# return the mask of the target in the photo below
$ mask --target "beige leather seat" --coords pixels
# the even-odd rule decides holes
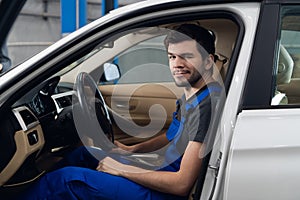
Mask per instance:
[[[272,99],[271,105],[277,105],[288,104],[288,100],[287,96],[283,93],[277,90],[278,86],[284,84],[288,84],[291,80],[294,66],[294,62],[292,58],[288,52],[284,47],[283,45],[280,45],[279,57],[277,70],[276,87],[275,93],[273,98]]]

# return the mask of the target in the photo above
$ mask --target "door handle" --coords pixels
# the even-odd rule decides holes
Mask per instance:
[[[123,104],[116,104],[116,107],[119,109],[127,110],[131,110],[135,109],[136,106],[125,104],[127,105]]]

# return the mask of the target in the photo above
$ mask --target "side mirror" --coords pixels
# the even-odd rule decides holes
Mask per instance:
[[[103,68],[104,66],[104,72],[103,76],[104,80],[102,81],[112,81],[116,80],[120,78],[120,73],[119,68],[116,64],[110,63],[104,63]]]

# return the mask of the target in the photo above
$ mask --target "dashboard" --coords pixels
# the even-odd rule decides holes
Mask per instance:
[[[28,93],[22,97],[19,101],[14,104],[12,110],[19,124],[23,131],[25,131],[36,125],[41,125],[43,131],[43,135],[45,139],[45,148],[49,149],[58,147],[65,146],[72,144],[78,139],[76,129],[74,125],[72,114],[72,99],[75,94],[71,87],[67,89],[65,88],[61,90],[59,85],[60,77],[56,76],[51,78],[34,88]]]
[[[53,77],[34,88],[13,105],[14,108],[22,106],[25,106],[29,108],[36,116],[41,117],[48,114],[52,112],[55,112],[56,110],[55,104],[51,96],[56,93],[58,84],[60,79],[59,77]]]
[[[67,87],[60,85],[60,77],[56,76],[47,80],[33,88],[11,106],[11,110],[7,110],[7,116],[0,116],[0,127],[5,131],[0,132],[0,136],[3,140],[0,140],[0,185],[8,186],[23,183],[35,178],[42,173],[36,165],[37,159],[54,152],[53,149],[64,149],[71,148],[79,143],[79,138],[75,127],[72,114],[73,104],[72,99],[76,95],[71,85]]]

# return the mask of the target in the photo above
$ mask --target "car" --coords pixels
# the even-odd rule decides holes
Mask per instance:
[[[129,145],[144,141],[167,130],[172,118],[176,100],[181,97],[183,90],[175,86],[169,71],[167,56],[163,42],[164,37],[169,30],[182,23],[196,23],[208,29],[216,36],[216,58],[214,75],[224,87],[226,95],[220,102],[220,111],[212,123],[214,134],[211,147],[203,160],[203,164],[196,184],[191,192],[190,199],[227,199],[231,200],[250,199],[300,199],[300,192],[297,187],[300,180],[300,137],[298,132],[300,125],[300,0],[262,0],[250,1],[194,0],[188,1],[162,0],[160,1],[144,1],[119,8],[68,35],[46,49],[0,76],[0,175],[1,197],[11,197],[25,190],[67,153],[80,144],[100,146],[104,148],[111,145],[113,139]],[[90,106],[95,101],[105,102],[98,107]],[[148,162],[158,161],[154,153]],[[91,128],[99,130],[94,136]],[[85,121],[91,122],[87,127],[83,122]]]

